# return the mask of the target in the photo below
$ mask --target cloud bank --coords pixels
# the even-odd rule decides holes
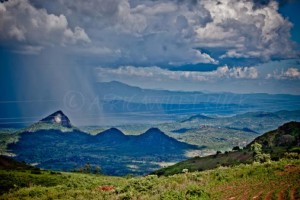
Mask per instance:
[[[187,64],[208,63],[217,64],[225,58],[249,58],[266,61],[276,58],[283,59],[297,56],[290,38],[290,31],[293,25],[278,12],[278,4],[275,0],[262,3],[246,0],[221,0],[217,1],[205,0],[188,0],[184,1],[164,0],[159,1],[147,0],[76,0],[72,1],[64,0],[55,1],[29,0],[8,0],[0,4],[0,40],[13,40],[17,44],[23,44],[23,52],[32,49],[32,53],[37,53],[39,49],[43,50],[47,46],[56,45],[60,46],[77,45],[77,48],[73,47],[69,49],[74,55],[85,54],[99,64],[149,66],[175,66]]]
[[[165,69],[160,68],[155,66],[151,67],[139,67],[127,66],[123,66],[116,69],[112,68],[103,68],[101,67],[96,69],[97,76],[99,81],[110,81],[114,80],[123,81],[123,79],[138,79],[143,80],[147,79],[153,81],[166,81],[170,80],[185,81],[193,81],[197,82],[208,81],[213,81],[221,79],[254,79],[258,78],[258,72],[256,68],[252,67],[238,67],[230,68],[227,66],[218,67],[217,70],[207,72],[187,71],[173,71]]]

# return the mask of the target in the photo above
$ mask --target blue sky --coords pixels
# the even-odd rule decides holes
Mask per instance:
[[[300,22],[299,13],[298,14],[300,7],[300,2],[298,1],[292,1],[289,3],[287,3],[280,7],[279,11],[283,16],[288,18],[294,25],[291,31],[292,40],[298,43],[299,44],[300,42],[300,30],[299,26]],[[299,45],[298,46],[299,49]]]
[[[96,82],[109,81],[119,81],[144,88],[156,88],[172,90],[245,93],[300,94],[300,61],[299,57],[300,31],[300,1],[250,0],[221,0],[217,1],[205,0],[97,0],[52,1],[34,0],[2,0],[0,4],[0,62],[1,102],[12,101],[16,103],[12,108],[18,111],[18,107],[24,107],[21,102],[28,101],[60,101],[68,91],[83,91],[92,97],[98,94],[95,88]],[[1,112],[11,112],[7,109]]]

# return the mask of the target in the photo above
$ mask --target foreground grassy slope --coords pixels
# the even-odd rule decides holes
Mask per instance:
[[[13,185],[10,191],[3,193],[0,199],[200,199],[294,199],[300,199],[300,160],[284,160],[263,164],[244,164],[233,167],[220,167],[216,169],[207,171],[173,175],[168,177],[158,177],[153,175],[144,177],[129,178],[115,177],[88,174],[70,173],[55,173],[47,171],[41,171],[41,174],[34,174],[30,171],[0,170],[0,183],[1,189],[8,183]]]

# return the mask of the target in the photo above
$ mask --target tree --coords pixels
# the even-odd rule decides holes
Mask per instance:
[[[80,172],[85,173],[90,173],[91,171],[91,166],[89,162],[87,163],[83,166],[83,167],[79,169]]]
[[[101,167],[100,166],[96,166],[94,170],[95,175],[96,174],[100,174],[101,172]]]
[[[259,154],[263,153],[262,152],[262,145],[256,142],[255,143],[251,145],[251,149],[254,153],[254,155]]]
[[[255,142],[255,143],[251,145],[251,149],[253,152],[253,158],[255,162],[261,162],[259,163],[267,162],[271,161],[271,157],[270,154],[268,154],[262,153],[262,145],[258,143]]]
[[[231,149],[234,151],[239,151],[240,149],[240,147],[238,146],[236,146]]]
[[[270,162],[271,160],[270,154],[260,153],[262,154],[258,154],[254,156],[254,160],[257,162],[263,163],[266,162]]]

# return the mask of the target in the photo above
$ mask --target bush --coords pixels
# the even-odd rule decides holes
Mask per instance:
[[[31,170],[31,174],[42,174],[40,169],[38,168]]]
[[[262,152],[262,145],[258,143],[254,142],[256,143],[252,144],[250,148],[251,148],[251,149],[254,153],[254,155],[259,154]]]
[[[50,171],[50,174],[53,175],[61,175],[61,172],[58,172]]]
[[[131,196],[133,196],[129,193],[124,193],[126,194],[121,194],[119,197],[119,199],[124,200],[131,200],[132,199]]]
[[[176,200],[185,199],[184,196],[184,194],[182,192],[174,190],[169,191],[166,192],[162,195],[161,195],[160,199],[163,200]]]
[[[293,148],[289,149],[290,152],[294,152],[300,154],[300,147],[291,147]]]
[[[271,161],[271,157],[270,154],[258,153],[260,154],[256,154],[254,157],[254,161],[262,163],[266,162],[270,162]]]
[[[240,149],[240,147],[238,146],[236,146],[231,149],[234,151],[239,151]]]
[[[128,175],[124,176],[124,178],[129,179],[135,178],[134,177],[134,175],[132,174],[126,174]]]
[[[157,179],[158,179],[156,175],[150,175],[145,178],[141,179],[141,178],[136,179],[134,178],[130,180],[129,179],[128,185],[127,185],[119,191],[122,193],[125,193],[130,191],[145,192],[145,193],[148,192],[152,191],[152,190],[157,184]]]
[[[215,172],[214,175],[216,179],[217,180],[221,182],[225,182],[228,181],[226,174],[223,174],[219,172]]]
[[[262,153],[262,145],[258,143],[255,142],[255,143],[251,145],[251,149],[253,152],[253,156],[254,156],[253,158],[255,162],[263,163],[265,162],[269,162],[271,161],[271,157],[270,154],[268,154]]]
[[[284,155],[285,158],[290,159],[300,159],[300,154],[295,152],[288,152],[290,153],[286,152]]]
[[[210,195],[207,193],[202,189],[197,186],[190,186],[187,190],[185,195],[185,199],[190,200],[206,200],[210,199]]]

